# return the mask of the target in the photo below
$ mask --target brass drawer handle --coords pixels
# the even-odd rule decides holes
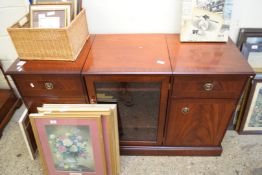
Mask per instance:
[[[44,84],[46,89],[48,90],[52,90],[54,87],[53,83],[47,82]]]
[[[205,83],[203,87],[205,91],[212,91],[214,87],[214,84],[212,83]]]
[[[93,96],[90,100],[90,104],[96,104],[96,100]]]
[[[184,115],[188,113],[190,112],[188,111],[190,111],[188,107],[184,107],[184,109],[183,107],[181,111]]]

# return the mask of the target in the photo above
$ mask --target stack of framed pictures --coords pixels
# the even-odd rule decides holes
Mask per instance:
[[[33,28],[63,28],[69,25],[71,21],[75,18],[80,11],[81,10],[82,2],[81,0],[33,0],[33,4],[30,7],[30,27]]]
[[[99,104],[95,105],[85,104],[74,104],[70,105],[60,104],[47,104],[38,108],[38,113],[30,114],[30,119],[40,156],[42,164],[44,168],[44,173],[51,175],[57,174],[80,175],[118,175],[120,171],[120,160],[118,130],[116,104]]]
[[[247,61],[254,70],[256,74],[255,77],[252,77],[247,85],[245,92],[246,93],[244,101],[241,107],[242,111],[238,117],[239,124],[237,128],[240,134],[262,134],[262,28],[241,28],[240,31],[238,40],[237,45],[241,51]]]

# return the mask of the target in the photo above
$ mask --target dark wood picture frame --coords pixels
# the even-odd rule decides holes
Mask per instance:
[[[245,129],[247,124],[247,122],[249,122],[252,117],[250,113],[254,112],[250,110],[253,110],[255,108],[254,103],[254,96],[259,94],[261,92],[259,92],[262,88],[257,90],[258,83],[262,85],[262,79],[256,78],[253,81],[251,91],[248,100],[247,105],[245,109],[244,116],[240,126],[239,134],[262,134],[262,123],[261,126],[261,131],[259,128],[258,130],[252,129]],[[258,108],[258,110],[262,110],[262,106],[261,108]],[[262,120],[262,116],[259,117],[261,117],[261,121]],[[262,115],[262,113],[260,114]],[[256,104],[256,101],[255,102]]]
[[[262,28],[240,28],[239,34],[237,42],[237,46],[241,51],[242,49],[243,43],[245,43],[248,37],[262,37]]]

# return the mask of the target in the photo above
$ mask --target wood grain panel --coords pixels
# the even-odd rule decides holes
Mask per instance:
[[[172,65],[172,70],[174,74],[254,74],[253,70],[246,61],[246,60],[242,55],[239,50],[231,40],[225,43],[184,43],[180,42],[179,35],[177,34],[171,34],[166,36],[169,52],[171,65]]]
[[[235,107],[236,100],[215,99],[188,99],[172,99],[169,114],[167,125],[166,140],[165,145],[170,146],[219,146],[224,136],[226,129],[231,117]],[[182,109],[185,107],[189,107],[189,112],[185,114],[182,113]]]
[[[20,99],[13,93],[13,91],[6,89],[8,90],[0,90],[0,139],[2,135],[2,133],[5,127],[8,123],[14,113],[16,109],[20,107],[22,103]]]
[[[172,74],[166,42],[165,35],[161,34],[131,34],[129,35],[115,34],[113,35],[96,35],[95,39],[89,54],[85,65],[83,69],[83,74]]]
[[[158,146],[120,146],[120,151],[121,155],[137,155],[142,156],[140,155],[146,156],[150,155],[159,156],[220,156],[222,152],[222,148],[221,146],[209,147],[178,147]]]
[[[175,97],[180,97],[201,98],[239,98],[241,94],[245,84],[249,76],[229,75],[176,75],[175,77],[174,75],[174,80],[172,96]],[[212,90],[208,91],[207,92],[204,88],[205,83],[212,83],[214,86]]]
[[[80,76],[75,76],[71,75],[67,76],[60,75],[62,76],[56,75],[15,75],[13,76],[12,76],[22,96],[35,97],[39,96],[48,97],[83,97],[85,96],[84,89],[81,78]],[[49,90],[45,87],[45,83],[51,83],[53,84],[53,88]]]

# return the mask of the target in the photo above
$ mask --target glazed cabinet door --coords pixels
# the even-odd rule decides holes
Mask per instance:
[[[219,146],[222,140],[231,117],[235,107],[236,100],[226,99],[179,99],[173,98],[170,105],[169,114],[167,125],[165,145],[170,146]]]
[[[168,92],[169,80],[169,76],[98,76],[93,76],[89,75],[85,77],[90,103],[116,103],[118,106],[118,118],[120,141],[121,145],[161,145],[162,143],[166,111],[166,107]]]

